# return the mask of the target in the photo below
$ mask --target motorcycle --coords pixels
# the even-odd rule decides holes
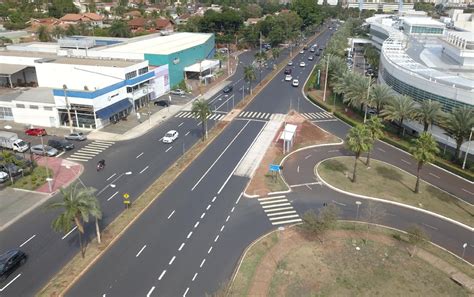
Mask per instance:
[[[97,165],[97,172],[103,170],[105,168],[105,164],[99,162]]]

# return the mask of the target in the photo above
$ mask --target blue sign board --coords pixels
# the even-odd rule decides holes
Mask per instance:
[[[279,171],[280,169],[280,165],[278,165],[270,164],[270,171]]]

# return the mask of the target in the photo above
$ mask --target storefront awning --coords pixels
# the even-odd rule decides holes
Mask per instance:
[[[196,73],[204,72],[209,69],[213,68],[218,67],[220,63],[219,60],[203,60],[203,61],[191,65],[184,68],[185,72],[198,72]]]
[[[97,111],[96,112],[97,117],[103,119],[109,118],[113,115],[118,113],[132,106],[132,104],[129,99],[124,99],[122,100],[117,102],[113,104],[101,109]]]
[[[28,66],[19,65],[9,64],[4,64],[0,63],[0,76],[10,76],[18,72],[27,68]]]

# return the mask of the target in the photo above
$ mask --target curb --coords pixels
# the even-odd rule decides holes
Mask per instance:
[[[316,167],[315,174],[320,181],[326,186],[335,191],[342,193],[346,195],[368,200],[372,200],[378,202],[390,204],[398,206],[425,213],[426,214],[431,215],[446,221],[457,225],[474,233],[474,228],[470,227],[469,226],[455,220],[433,212],[420,208],[401,203],[383,199],[379,198],[362,195],[349,192],[343,190],[331,185],[321,178],[319,174],[317,169],[323,161],[321,161],[316,164],[315,169]],[[324,161],[336,158],[338,157],[333,158],[329,158],[324,160]]]

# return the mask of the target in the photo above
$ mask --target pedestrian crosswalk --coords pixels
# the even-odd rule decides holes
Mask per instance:
[[[278,225],[296,223],[302,222],[302,220],[294,209],[289,200],[285,198],[285,194],[280,196],[274,196],[270,197],[260,198],[258,200],[263,209],[266,214],[272,225]]]
[[[184,111],[176,114],[175,117],[180,118],[193,118],[197,119],[197,117],[190,111]],[[206,118],[209,120],[213,120],[218,121],[216,120],[221,120],[227,115],[224,113],[212,113]]]
[[[310,120],[330,120],[335,119],[333,115],[330,113],[326,111],[321,111],[323,112],[309,113],[302,113],[302,115],[305,119]]]
[[[110,141],[95,140],[82,148],[76,151],[68,157],[65,159],[69,160],[74,161],[86,162],[93,158],[97,155],[104,151],[115,143]]]
[[[243,111],[237,116],[240,118],[247,118],[261,120],[283,120],[285,116],[284,114],[280,114],[276,113],[277,114],[262,112]]]

